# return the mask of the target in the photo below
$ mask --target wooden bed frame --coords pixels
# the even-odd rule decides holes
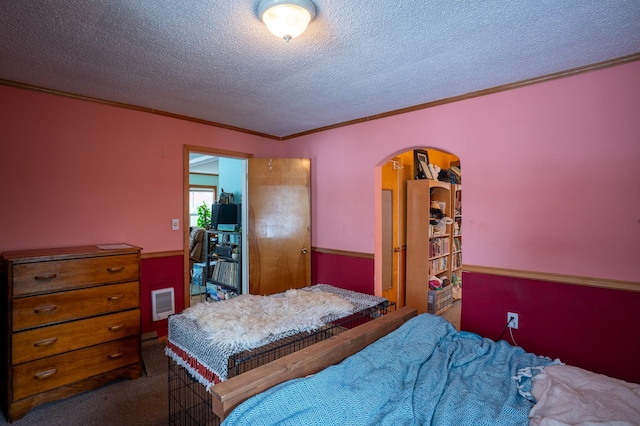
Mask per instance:
[[[407,321],[417,315],[417,309],[409,307],[402,308],[337,335],[234,377],[224,382],[215,385],[211,388],[213,413],[222,420],[229,415],[234,408],[247,399],[276,385],[289,380],[317,373],[329,366],[337,364],[349,356],[354,354],[383,336],[398,328]]]

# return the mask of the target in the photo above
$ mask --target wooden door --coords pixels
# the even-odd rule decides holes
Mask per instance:
[[[311,282],[311,228],[310,191],[310,158],[248,159],[248,239],[249,261],[249,293],[264,295],[285,291],[291,288],[299,288],[309,286]]]

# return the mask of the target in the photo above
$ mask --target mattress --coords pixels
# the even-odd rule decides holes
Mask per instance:
[[[195,321],[182,314],[172,315],[168,321],[168,339],[165,353],[179,365],[183,367],[199,382],[206,387],[207,391],[215,384],[228,379],[244,369],[239,364],[239,358],[244,359],[264,352],[271,351],[264,359],[271,360],[337,334],[342,329],[352,324],[356,325],[385,312],[389,305],[387,299],[343,289],[326,284],[318,284],[300,290],[315,292],[326,292],[348,300],[353,306],[353,310],[350,314],[337,317],[330,316],[323,319],[323,324],[313,331],[300,333],[297,329],[270,335],[260,346],[246,350],[234,350],[211,339]],[[256,362],[251,362],[252,368],[257,366]],[[276,352],[273,348],[280,348]],[[223,301],[214,303],[227,303]]]
[[[397,329],[340,362],[310,376],[287,381],[254,396],[236,407],[222,425],[333,425],[337,426],[348,425],[528,425],[528,412],[533,402],[526,396],[531,387],[531,379],[555,361],[526,352],[522,348],[509,345],[506,341],[494,342],[469,332],[459,332],[444,318],[426,313],[410,319]]]

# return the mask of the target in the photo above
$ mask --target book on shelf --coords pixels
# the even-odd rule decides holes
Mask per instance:
[[[219,259],[216,263],[214,267],[211,279],[215,281],[220,282],[233,287],[237,287],[238,271],[238,264],[235,262]]]
[[[448,256],[444,256],[439,258],[435,259],[429,261],[429,274],[432,275],[436,275],[442,273],[442,272],[447,270],[448,262]]]
[[[452,270],[455,270],[461,268],[462,264],[462,253],[455,253],[452,258]]]
[[[449,239],[445,238],[434,238],[429,241],[430,246],[429,249],[429,257],[431,258],[441,256],[449,253]]]

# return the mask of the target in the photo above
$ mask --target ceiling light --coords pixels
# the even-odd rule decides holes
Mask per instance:
[[[314,5],[311,0],[262,0],[258,6],[258,16],[265,24],[270,32],[288,42],[292,38],[299,36],[305,31],[309,23],[315,16],[316,11]]]

